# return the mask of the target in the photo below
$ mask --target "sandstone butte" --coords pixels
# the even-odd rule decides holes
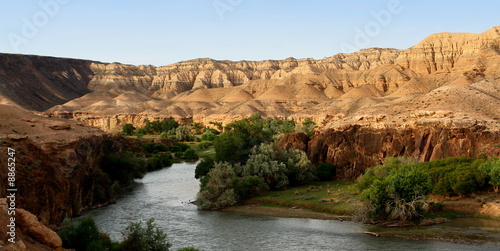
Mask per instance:
[[[225,124],[258,112],[265,117],[293,119],[299,123],[310,116],[320,128],[312,140],[302,134],[293,134],[279,139],[279,146],[304,149],[314,163],[327,162],[337,165],[337,179],[354,179],[368,167],[382,163],[384,158],[390,156],[408,156],[424,161],[453,156],[476,156],[482,153],[495,157],[500,157],[500,27],[496,26],[480,34],[466,33],[442,33],[431,35],[409,49],[393,49],[371,48],[348,54],[339,54],[319,60],[290,58],[283,60],[249,61],[222,61],[210,59],[197,59],[159,67],[148,65],[138,66],[82,60],[25,55],[0,54],[0,150],[5,153],[10,146],[17,149],[17,161],[24,164],[17,169],[19,192],[19,206],[36,215],[36,219],[26,214],[27,223],[20,228],[20,238],[27,247],[18,247],[14,250],[49,250],[59,245],[57,238],[39,224],[54,227],[66,216],[76,215],[85,209],[98,206],[91,201],[94,187],[93,170],[98,167],[101,157],[108,153],[122,150],[132,143],[108,133],[116,133],[127,122],[141,127],[148,121],[172,117],[182,122],[204,122],[219,121]],[[0,248],[5,247],[4,236],[0,236]],[[3,184],[7,174],[2,172],[0,178]],[[5,189],[0,189],[0,197],[6,197]],[[0,158],[0,164],[6,167],[5,158]]]

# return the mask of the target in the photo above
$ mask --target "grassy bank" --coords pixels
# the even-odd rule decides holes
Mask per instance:
[[[306,185],[278,191],[271,191],[262,196],[259,196],[245,201],[245,204],[259,205],[265,207],[280,207],[298,209],[305,209],[319,213],[325,213],[337,216],[352,216],[362,204],[359,198],[359,192],[355,186],[355,181],[328,181],[326,182],[314,182]],[[296,215],[297,211],[289,211],[290,214]],[[287,215],[282,216],[287,217]]]

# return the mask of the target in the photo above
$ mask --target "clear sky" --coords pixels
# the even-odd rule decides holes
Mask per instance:
[[[368,47],[408,48],[432,33],[443,32],[482,32],[494,26],[500,26],[500,0],[481,1],[393,0],[370,1],[366,0],[307,0],[102,0],[17,0],[13,1],[2,1],[0,5],[0,52],[28,54],[87,59],[105,62],[119,62],[127,64],[150,64],[158,66],[196,58],[208,57],[216,59],[247,60],[284,59],[289,57],[321,59],[342,52],[349,52]]]

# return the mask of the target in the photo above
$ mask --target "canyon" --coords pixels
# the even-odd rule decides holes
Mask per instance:
[[[158,67],[147,65],[131,65],[29,55],[0,54],[0,114],[4,119],[0,120],[0,150],[6,152],[9,147],[17,150],[17,163],[22,163],[16,170],[19,191],[19,205],[36,216],[31,223],[55,227],[66,217],[77,215],[83,210],[100,206],[91,201],[94,190],[94,173],[105,154],[121,152],[135,143],[116,135],[127,122],[141,128],[149,121],[173,118],[182,123],[200,122],[208,126],[210,122],[228,123],[259,112],[263,117],[289,119],[301,122],[310,117],[319,127],[313,138],[299,133],[283,136],[277,143],[283,148],[293,147],[304,150],[315,164],[325,162],[334,164],[337,168],[336,179],[354,179],[369,167],[383,163],[384,157],[405,156],[424,161],[454,156],[481,156],[500,157],[500,25],[481,33],[442,33],[431,35],[409,49],[393,49],[371,48],[348,54],[339,54],[318,60],[312,59],[295,59],[256,61],[235,61],[207,59],[196,59]],[[53,248],[59,245],[57,240],[48,240],[45,244]],[[0,176],[2,188],[8,173],[2,172]],[[0,158],[0,165],[7,166],[6,158]],[[0,197],[6,197],[6,190],[0,189]]]
[[[498,128],[500,113],[498,104],[500,68],[500,27],[496,26],[480,34],[468,33],[442,33],[431,35],[409,49],[393,49],[371,48],[348,54],[339,54],[319,60],[290,58],[283,60],[249,61],[231,61],[207,59],[196,59],[158,67],[147,65],[138,66],[70,59],[4,54],[0,54],[0,103],[16,105],[41,112],[46,116],[68,118],[96,127],[108,132],[118,132],[124,124],[130,123],[137,127],[143,126],[148,121],[171,117],[184,122],[202,122],[206,124],[212,121],[229,122],[258,112],[267,117],[285,118],[300,121],[310,117],[322,128],[329,128],[351,124],[365,124],[382,128],[388,125],[411,126],[415,124],[436,122],[459,126],[480,123],[490,128]]]

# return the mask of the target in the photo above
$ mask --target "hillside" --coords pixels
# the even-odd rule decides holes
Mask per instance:
[[[374,48],[361,50],[350,54],[340,54],[319,60],[290,58],[283,60],[249,61],[221,61],[210,59],[197,59],[160,67],[126,65],[115,63],[110,64],[91,61],[20,55],[0,55],[0,103],[17,105],[31,110],[44,111],[47,116],[69,118],[112,132],[118,131],[125,122],[141,127],[147,121],[169,117],[182,121],[195,121],[200,122],[221,121],[226,123],[258,111],[265,116],[294,119],[300,121],[310,116],[322,127],[335,127],[354,123],[368,123],[376,128],[394,124],[401,126],[434,122],[454,126],[467,126],[479,123],[498,130],[500,123],[499,96],[500,76],[500,27],[496,26],[480,34],[468,33],[441,33],[432,35],[410,48],[402,50]]]

